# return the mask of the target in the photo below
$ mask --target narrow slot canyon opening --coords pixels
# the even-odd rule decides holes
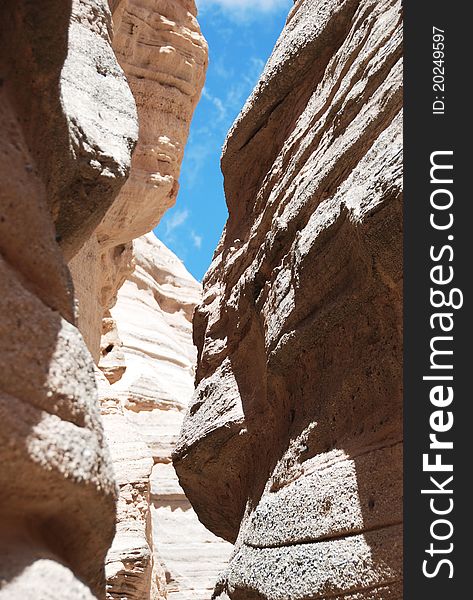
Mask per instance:
[[[4,293],[0,298],[0,483],[5,492],[0,505],[0,600],[254,600],[295,600],[335,598],[350,600],[400,600],[402,596],[402,415],[401,402],[402,166],[402,13],[397,0],[186,0],[53,0],[43,12],[28,0],[6,0],[1,9],[0,99],[3,161],[0,165],[0,276]]]
[[[234,545],[212,534],[199,520],[181,487],[171,461],[187,408],[193,397],[197,355],[192,338],[192,318],[196,307],[203,302],[200,280],[208,269],[227,217],[219,159],[228,130],[256,83],[285,21],[289,2],[268,11],[257,8],[251,16],[249,6],[203,5],[198,24],[192,4],[178,0],[146,6],[132,0],[112,3],[114,52],[126,75],[136,101],[140,131],[128,179],[96,233],[70,264],[79,300],[79,322],[93,355],[99,358],[97,376],[103,423],[119,487],[116,536],[106,559],[107,598],[209,600],[221,573],[227,566]],[[96,326],[99,316],[90,287],[91,261],[97,263],[93,292],[101,297],[102,331],[100,341],[91,326]],[[264,23],[264,33],[255,45],[254,33]],[[210,41],[210,65],[207,70],[207,44],[200,30]],[[157,229],[138,238],[158,221]]]

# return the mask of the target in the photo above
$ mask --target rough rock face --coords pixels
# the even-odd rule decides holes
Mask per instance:
[[[156,557],[149,506],[151,469],[155,461],[164,459],[168,462],[193,385],[191,373],[194,368],[195,356],[190,333],[192,312],[200,297],[199,287],[174,259],[171,273],[162,265],[166,252],[152,236],[133,241],[152,229],[176,199],[180,166],[192,116],[203,86],[208,58],[207,45],[199,30],[194,0],[124,0],[111,3],[114,30],[113,47],[129,81],[137,105],[140,131],[128,181],[92,236],[70,263],[78,305],[79,328],[96,363],[100,364],[103,375],[97,374],[105,428],[120,489],[117,519],[117,534],[107,558],[107,593],[109,598],[145,599],[165,597],[166,580],[161,564]],[[176,318],[176,324],[165,319],[169,307],[171,319]],[[116,308],[112,310],[120,287],[120,299]],[[136,295],[137,284],[142,293]],[[166,299],[168,286],[171,296]]]
[[[227,565],[233,546],[212,534],[202,525],[180,486],[173,465],[169,463],[157,463],[153,469],[151,479],[151,512],[153,527],[153,541],[165,573],[167,596],[168,600],[209,600],[217,578]]]
[[[70,265],[76,287],[79,304],[79,325],[94,359],[98,361],[103,317],[114,303],[116,293],[131,271],[131,241],[152,230],[157,224],[166,210],[174,204],[178,190],[178,178],[192,115],[199,99],[204,82],[208,59],[207,45],[198,25],[194,0],[122,0],[112,2],[114,34],[113,47],[130,84],[137,106],[140,128],[139,140],[133,156],[130,176],[120,193],[93,236]]]
[[[113,12],[115,32],[113,46],[127,77],[137,103],[140,126],[140,137],[132,162],[132,172],[117,201],[107,215],[98,236],[101,243],[117,245],[138,237],[151,230],[157,225],[165,211],[174,204],[178,190],[178,178],[191,119],[203,86],[208,59],[208,50],[197,20],[194,0],[121,0]]]
[[[260,80],[228,136],[222,160],[229,219],[211,267],[204,281],[204,299],[194,318],[194,338],[198,348],[197,388],[173,459],[181,484],[203,523],[215,533],[238,544],[227,571],[216,586],[215,598],[238,600],[301,600],[317,598],[402,599],[402,403],[401,399],[402,295],[401,177],[402,37],[401,4],[398,0],[298,0]]]
[[[143,2],[94,0],[52,0],[48,3],[4,0],[0,7],[0,290],[0,598],[7,600],[49,600],[53,599],[88,600],[105,597],[105,557],[114,537],[117,491],[99,412],[97,380],[120,493],[118,500],[118,534],[107,559],[109,592],[132,598],[135,587],[141,598],[160,598],[164,579],[150,576],[153,569],[160,574],[159,562],[150,559],[149,477],[155,456],[125,413],[135,410],[108,390],[126,376],[125,352],[116,351],[102,373],[95,367],[87,345],[98,362],[103,331],[102,362],[106,362],[107,348],[121,345],[114,319],[109,310],[118,289],[133,269],[132,239],[151,229],[175,199],[180,162],[193,110],[201,93],[208,52],[198,27],[193,0]],[[130,172],[132,152],[137,144],[129,186],[123,196],[119,193]],[[140,385],[146,387],[146,375],[127,398],[141,398]],[[182,300],[189,330],[190,307]],[[190,349],[176,366],[180,367],[190,359]],[[115,54],[126,69],[132,90]],[[117,35],[112,48],[112,29]]]
[[[131,152],[137,137],[136,109],[129,87],[109,44],[110,14],[105,0],[33,2],[4,0],[0,6],[0,432],[0,597],[10,600],[69,598],[73,600],[104,596],[104,558],[114,534],[116,490],[99,414],[93,362],[75,323],[73,291],[65,260],[73,255],[102,218],[129,172]]]
[[[199,522],[178,484],[171,462],[171,452],[177,439],[186,407],[192,395],[196,353],[192,340],[192,315],[195,307],[201,300],[201,287],[186,270],[182,264],[152,233],[134,241],[135,269],[118,293],[117,302],[111,313],[117,332],[108,337],[100,367],[105,363],[110,383],[103,378],[99,387],[105,428],[120,489],[118,512],[117,534],[107,558],[108,598],[134,600],[169,598],[203,600],[210,597],[213,584],[231,549],[230,545],[207,532]],[[117,379],[113,361],[126,366],[122,376]]]
[[[104,424],[120,489],[117,513],[117,533],[107,558],[107,598],[145,599],[165,597],[166,580],[162,565],[156,555],[150,511],[150,477],[154,462],[164,459],[168,462],[193,385],[192,376],[195,360],[190,331],[192,313],[200,297],[200,289],[175,259],[170,274],[163,261],[168,252],[156,242],[154,236],[134,240],[152,229],[175,200],[178,189],[178,178],[192,115],[202,90],[208,59],[207,45],[200,32],[193,0],[125,0],[110,3],[113,14],[113,47],[130,84],[137,106],[140,128],[138,143],[133,156],[130,177],[93,235],[69,264],[77,297],[79,328],[95,361],[104,375],[97,373]],[[121,293],[117,306],[113,309],[119,288]]]
[[[67,261],[77,252],[100,222],[128,176],[131,154],[137,139],[137,120],[135,103],[126,79],[110,45],[111,17],[106,0],[52,0],[46,8],[38,3],[2,1],[2,15],[4,26],[2,33],[2,54],[6,62],[3,74],[12,89],[15,107],[21,119],[23,134],[46,186],[48,206],[56,226],[57,238]]]

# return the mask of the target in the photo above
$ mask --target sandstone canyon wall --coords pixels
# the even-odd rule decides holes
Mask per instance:
[[[103,1],[34,3],[19,1],[0,4],[0,117],[1,121],[0,202],[0,465],[0,597],[11,599],[79,598],[104,597],[104,558],[114,534],[115,504],[115,484],[99,414],[92,359],[76,326],[73,288],[65,260],[85,241],[104,215],[129,173],[131,154],[138,134],[135,102],[110,45],[111,20],[107,5]]]
[[[198,349],[197,386],[173,459],[181,484],[203,523],[218,535],[237,544],[228,569],[216,586],[214,598],[238,600],[305,600],[313,598],[400,600],[402,596],[402,215],[402,9],[399,0],[297,0],[259,83],[229,133],[222,159],[229,219],[210,269],[204,280],[204,298],[194,317],[194,338]]]
[[[117,302],[110,314],[116,327],[104,339],[104,354],[99,365],[105,375],[99,386],[104,425],[119,486],[117,534],[107,557],[106,565],[108,597],[131,600],[160,599],[166,597],[170,600],[205,600],[210,598],[213,584],[226,562],[232,546],[205,530],[199,522],[177,481],[171,461],[171,456],[194,385],[196,350],[192,342],[192,317],[195,307],[201,300],[201,287],[186,270],[182,263],[152,233],[133,241],[134,270],[118,293]]]
[[[262,77],[228,136],[222,161],[230,217],[204,284],[204,293],[180,263],[153,235],[146,235],[176,199],[181,160],[192,114],[202,90],[207,62],[207,47],[198,27],[194,0],[4,0],[0,5],[0,397],[0,599],[5,600],[162,600],[209,600],[215,581],[215,600],[401,599],[402,593],[401,253],[401,159],[402,52],[401,5],[398,0],[297,0]],[[181,488],[170,460],[181,423],[183,428],[173,457]],[[216,536],[236,544],[228,568],[218,577],[233,547]],[[191,317],[197,303],[193,332],[198,357],[191,342]],[[195,376],[197,387],[182,425]]]
[[[105,558],[107,553],[108,597],[133,597],[134,585],[153,598],[165,597],[165,590],[152,589],[152,569],[159,571],[159,562],[145,559],[149,520],[149,475],[155,454],[124,418],[120,396],[108,392],[112,386],[96,366],[107,339],[118,331],[110,311],[119,288],[134,269],[132,240],[152,229],[176,197],[180,164],[191,118],[202,89],[207,62],[207,47],[198,27],[194,0],[121,0],[53,0],[47,3],[7,0],[0,5],[0,119],[2,160],[0,164],[0,486],[0,597],[10,600],[82,599],[105,598]],[[126,372],[125,351],[117,369],[114,362],[103,370],[116,383]],[[123,542],[126,550],[135,545],[121,577],[114,565],[123,558],[116,546]],[[192,348],[183,343],[184,354],[178,367],[186,371]],[[177,413],[185,403],[184,387],[175,390]],[[188,321],[193,299],[179,298]],[[138,524],[130,529],[133,541],[121,535],[133,518]],[[117,490],[119,519],[115,541],[109,553],[115,532]],[[104,417],[100,417],[97,381],[99,385]],[[104,435],[104,423],[112,450],[112,461]]]
[[[95,360],[99,361],[102,319],[114,302],[116,293],[132,269],[131,241],[154,229],[166,210],[175,203],[181,162],[193,112],[199,99],[204,82],[208,59],[208,50],[197,21],[194,0],[122,0],[112,2],[114,34],[113,49],[126,75],[136,102],[140,131],[137,145],[133,155],[130,176],[94,233],[70,263],[79,305],[79,327]]]

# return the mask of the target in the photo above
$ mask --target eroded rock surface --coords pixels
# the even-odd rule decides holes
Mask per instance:
[[[165,572],[157,555],[150,510],[150,480],[153,464],[161,459],[168,462],[193,386],[195,355],[190,333],[192,313],[200,297],[200,289],[174,256],[170,272],[167,263],[170,254],[153,236],[139,238],[154,227],[168,208],[174,204],[178,190],[178,176],[192,116],[200,96],[206,72],[208,50],[196,19],[196,8],[193,0],[125,0],[110,3],[113,17],[113,48],[130,84],[137,106],[140,128],[138,143],[132,161],[130,177],[93,235],[69,264],[77,298],[79,327],[101,373],[97,373],[104,424],[119,485],[117,534],[107,557],[107,593],[109,598],[165,598],[167,585]]]
[[[57,239],[68,261],[89,238],[116,197],[129,172],[131,155],[136,143],[138,130],[135,102],[124,74],[111,47],[111,15],[106,0],[52,0],[45,9],[40,3],[21,2],[2,2],[2,52],[6,62],[2,75],[11,87],[16,111],[20,115],[23,134],[46,187],[48,205],[56,227]]]
[[[116,508],[118,513],[117,535],[107,558],[108,593],[113,597],[165,598],[165,575],[150,546],[149,477],[156,458],[139,426],[125,411],[139,413],[145,389],[151,395],[146,409],[152,411],[163,398],[154,396],[148,379],[161,371],[141,365],[135,387],[131,369],[126,375],[125,351],[111,310],[117,291],[134,269],[132,239],[150,230],[175,199],[180,163],[192,113],[201,92],[207,61],[207,46],[198,28],[194,1],[155,1],[59,0],[43,3],[19,0],[0,3],[0,266],[0,487],[0,597],[10,600],[105,599],[105,559],[115,533]],[[194,359],[189,341],[191,301],[183,297],[174,312],[184,311],[187,325],[183,355],[169,359],[178,371]],[[97,382],[115,470],[115,480],[99,410]],[[170,392],[170,404],[186,389],[192,389],[191,375],[188,382]],[[138,141],[129,186],[123,196],[119,192],[130,173],[132,153]],[[123,379],[122,396],[108,391]],[[155,359],[160,347],[143,350]],[[157,440],[156,445],[169,459],[170,447],[165,449]],[[158,439],[168,424],[160,421]],[[181,416],[184,403],[172,407]],[[103,373],[93,364],[102,358]],[[116,349],[106,365],[109,347]]]
[[[192,341],[192,317],[195,306],[201,301],[201,287],[186,270],[181,262],[151,233],[133,242],[135,269],[118,293],[117,302],[110,314],[117,327],[115,341],[106,345],[107,355],[101,360],[100,367],[105,362],[109,373],[114,359],[126,365],[122,376],[111,384],[103,377],[99,386],[104,423],[120,488],[117,534],[107,559],[108,597],[134,599],[209,599],[212,587],[230,552],[231,545],[217,538],[201,525],[178,483],[171,461],[171,456],[193,388],[196,354]],[[119,354],[113,345],[119,342]]]
[[[79,327],[95,360],[104,374],[98,376],[104,423],[120,488],[117,521],[117,534],[107,558],[107,592],[109,598],[163,598],[166,592],[166,578],[161,564],[155,553],[150,512],[150,477],[153,464],[161,456],[168,461],[181,423],[184,409],[192,392],[195,352],[190,341],[190,322],[194,308],[198,301],[197,286],[189,296],[185,294],[190,278],[177,260],[171,273],[162,265],[166,252],[153,237],[137,239],[155,226],[168,208],[174,204],[178,190],[178,176],[192,116],[203,87],[209,52],[196,19],[196,8],[193,0],[124,0],[111,3],[114,30],[113,47],[130,84],[137,106],[140,128],[138,143],[133,156],[130,177],[94,234],[70,263],[78,304]],[[170,319],[175,311],[177,320],[176,328],[165,320],[169,306]],[[164,299],[168,290],[177,290],[177,297]],[[180,313],[185,314],[185,327],[179,324]],[[187,283],[181,290],[180,273]],[[163,273],[175,282],[162,280]],[[114,309],[119,289],[121,298]]]
[[[100,418],[93,362],[75,322],[73,287],[65,261],[81,246],[101,219],[129,173],[131,154],[137,135],[136,108],[128,85],[109,44],[110,13],[105,0],[53,1],[48,3],[1,2],[0,12],[0,394],[0,597],[15,600],[56,598],[85,599],[105,596],[104,559],[114,534],[116,487]],[[98,118],[99,105],[104,113]]]
[[[238,600],[303,600],[309,598],[402,599],[402,372],[402,222],[401,211],[402,161],[402,4],[395,0],[298,0],[260,80],[228,136],[222,160],[229,219],[211,267],[204,281],[204,298],[194,318],[194,338],[198,348],[197,388],[173,460],[183,487],[204,525],[237,546],[228,570],[217,584],[215,598]]]
[[[116,245],[138,237],[151,230],[157,225],[165,211],[175,203],[178,190],[178,179],[191,119],[203,87],[208,60],[208,49],[196,18],[195,0],[121,0],[113,11],[114,25],[114,48],[120,63],[126,74],[137,103],[140,126],[140,136],[132,162],[132,172],[117,201],[107,215],[99,234],[99,241],[108,245]]]
[[[192,117],[203,87],[208,60],[208,48],[198,25],[194,0],[124,0],[110,3],[113,11],[113,48],[130,84],[137,106],[140,128],[138,143],[133,156],[130,177],[93,236],[70,264],[79,303],[79,325],[94,359],[99,360],[102,319],[113,305],[117,291],[131,272],[131,241],[149,232],[157,225],[165,211],[175,203],[178,190],[178,177]]]

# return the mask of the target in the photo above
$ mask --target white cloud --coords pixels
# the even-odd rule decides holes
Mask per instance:
[[[180,227],[185,223],[188,218],[190,213],[188,209],[184,209],[182,210],[178,210],[173,213],[166,221],[165,226],[165,236],[168,237],[174,232],[174,230]]]
[[[201,249],[203,240],[203,238],[202,236],[195,233],[195,231],[191,231],[191,238],[194,245],[196,249]]]
[[[215,60],[214,58],[213,68],[216,74],[220,77],[227,80],[235,77],[235,72],[233,68],[229,68],[226,63],[224,55],[219,55]]]
[[[218,119],[221,120],[225,119],[226,115],[226,110],[224,104],[220,98],[212,95],[206,87],[204,87],[202,93],[203,98],[204,98],[213,104],[217,108],[218,114]]]
[[[243,16],[248,17],[256,13],[268,13],[290,8],[293,4],[293,0],[197,0],[197,5],[200,11],[204,11],[210,8],[216,8],[227,13],[231,16]]]

